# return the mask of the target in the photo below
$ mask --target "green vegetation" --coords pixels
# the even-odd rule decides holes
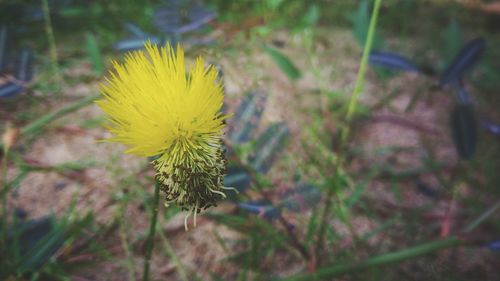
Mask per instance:
[[[500,118],[497,108],[500,103],[500,44],[498,15],[488,6],[493,1],[478,1],[478,6],[466,6],[457,1],[375,0],[341,1],[315,0],[99,1],[29,0],[0,2],[0,104],[1,162],[0,185],[0,280],[149,280],[487,280],[500,280],[497,270],[500,235]],[[99,89],[112,69],[111,60],[122,61],[127,51],[139,49],[148,41],[154,44],[179,43],[185,48],[188,62],[201,55],[220,70],[220,78],[225,87],[225,112],[231,113],[224,138],[228,163],[224,185],[239,192],[226,191],[227,198],[199,214],[197,226],[184,231],[184,212],[176,206],[164,206],[150,161],[122,153],[127,148],[99,141],[108,137],[105,118],[94,103],[100,97]]]

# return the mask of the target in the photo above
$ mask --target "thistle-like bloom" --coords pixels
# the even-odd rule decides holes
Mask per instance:
[[[123,64],[113,62],[115,72],[110,73],[106,84],[101,89],[104,98],[96,102],[108,116],[109,122],[108,129],[114,136],[106,141],[123,143],[130,148],[125,152],[140,156],[157,157],[152,163],[156,171],[156,179],[161,185],[161,189],[166,195],[166,204],[175,203],[183,209],[197,213],[204,209],[215,205],[217,200],[224,197],[223,177],[226,165],[222,140],[224,126],[227,115],[222,115],[221,110],[223,102],[223,88],[219,80],[217,70],[212,66],[206,67],[202,58],[197,58],[193,67],[187,72],[184,60],[184,52],[179,45],[175,51],[168,45],[161,48],[148,43],[145,47],[145,51],[136,51],[127,54]]]

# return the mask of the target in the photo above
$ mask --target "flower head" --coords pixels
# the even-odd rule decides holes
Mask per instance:
[[[197,58],[192,69],[186,70],[183,49],[178,45],[175,51],[168,45],[161,48],[148,43],[145,47],[145,51],[136,51],[127,54],[123,64],[113,62],[115,70],[107,79],[107,85],[103,85],[101,89],[104,98],[96,102],[108,116],[109,122],[108,129],[114,136],[107,141],[123,143],[129,147],[126,152],[140,156],[157,157],[153,162],[156,172],[156,178],[166,195],[166,203],[177,203],[182,209],[198,212],[202,209],[215,205],[216,201],[225,195],[221,191],[226,163],[222,141],[223,130],[227,116],[220,113],[223,102],[223,87],[217,78],[218,74],[213,66],[205,67],[203,58]]]

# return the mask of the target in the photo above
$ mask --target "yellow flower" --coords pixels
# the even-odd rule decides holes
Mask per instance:
[[[141,156],[158,158],[152,162],[156,171],[156,178],[166,195],[166,204],[175,203],[185,210],[193,211],[195,215],[203,209],[215,205],[217,200],[224,196],[222,183],[226,165],[222,140],[224,126],[227,115],[222,115],[221,110],[223,102],[223,88],[219,80],[217,70],[212,66],[206,67],[203,58],[197,58],[193,67],[187,72],[184,60],[184,52],[179,45],[175,50],[168,45],[160,48],[147,42],[144,50],[127,53],[124,64],[113,62],[115,71],[106,79],[107,83],[100,88],[104,98],[96,102],[108,116],[109,122],[108,129],[114,136],[106,141],[123,143],[130,148],[125,152]]]

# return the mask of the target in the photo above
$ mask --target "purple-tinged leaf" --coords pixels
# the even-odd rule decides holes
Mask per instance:
[[[136,25],[132,23],[128,22],[124,24],[125,29],[134,36],[138,38],[145,38],[149,36],[149,35]]]
[[[27,48],[22,48],[18,55],[18,57],[16,71],[16,79],[17,79],[24,82],[29,82],[32,80],[33,74],[33,67],[32,62],[33,58],[31,50]]]
[[[484,120],[481,122],[481,126],[486,129],[486,130],[492,134],[497,135],[495,136],[500,136],[500,125],[498,124],[493,123],[486,120]]]
[[[163,32],[168,34],[177,33],[177,31],[182,24],[181,15],[179,7],[164,7],[156,10],[153,16],[153,22],[157,29]]]
[[[182,26],[183,27],[178,28],[175,33],[179,33],[180,34],[185,33],[196,30],[200,28],[208,22],[212,20],[214,18],[212,17],[205,17],[205,18],[198,20]]]
[[[413,62],[411,60],[397,54],[389,52],[371,51],[369,58],[369,62],[374,65],[380,66],[388,69],[401,71],[414,72],[420,72],[420,68]]]
[[[14,98],[18,96],[24,92],[25,88],[13,82],[8,82],[0,85],[0,99],[10,99]]]
[[[274,123],[266,129],[266,131],[260,135],[255,144],[256,150],[250,155],[249,160],[250,163],[254,169],[262,173],[267,173],[270,169],[275,159],[278,154],[285,146],[284,144],[287,139],[289,135],[289,130],[287,126],[283,123]]]
[[[265,106],[266,99],[266,95],[261,92],[249,92],[243,99],[237,109],[235,113],[234,117],[229,120],[229,139],[234,143],[243,143],[249,141],[252,134],[254,133],[258,126]]]
[[[469,94],[462,81],[460,81],[458,82],[457,91],[457,97],[460,103],[464,105],[472,105],[472,99],[471,99]]]
[[[486,244],[485,247],[492,251],[500,251],[500,240],[497,240]]]
[[[124,52],[125,51],[129,51],[136,50],[144,48],[145,43],[149,41],[153,44],[161,45],[163,41],[156,37],[145,37],[143,38],[135,38],[127,39],[117,42],[113,46],[115,50]]]
[[[471,41],[465,45],[455,57],[445,70],[441,76],[440,81],[440,86],[459,83],[460,80],[466,72],[472,69],[479,59],[485,48],[485,42],[483,38],[478,38]]]
[[[190,22],[186,24],[179,28],[178,33],[185,33],[190,32],[196,30],[200,28],[215,18],[215,13],[209,10],[202,7],[195,7],[191,9],[188,12],[187,16]]]
[[[238,203],[238,207],[243,210],[250,213],[255,214],[266,219],[271,220],[275,219],[275,218],[279,217],[280,213],[279,209],[278,209],[271,204],[271,203],[263,201],[247,201],[249,202]]]
[[[216,14],[198,3],[194,1],[187,1],[182,3],[178,1],[171,1],[167,5],[156,10],[153,16],[154,25],[161,31],[169,35],[176,34],[178,35],[199,29],[205,25],[205,24],[214,19]]]
[[[469,159],[473,157],[477,144],[477,129],[476,120],[474,112],[473,107],[469,105],[459,105],[454,108],[451,114],[450,122],[452,133],[453,140],[458,154],[462,159]]]

